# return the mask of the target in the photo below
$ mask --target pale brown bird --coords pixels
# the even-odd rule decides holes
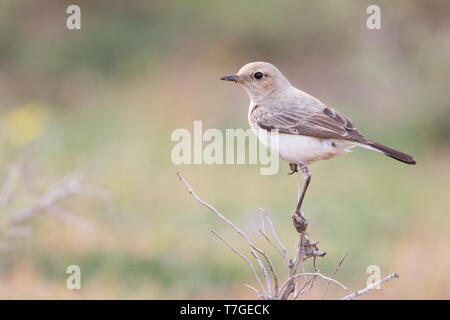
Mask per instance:
[[[329,159],[350,151],[350,148],[357,146],[380,152],[390,157],[408,164],[417,164],[412,156],[401,152],[365,138],[349,118],[326,105],[314,97],[294,87],[290,83],[276,67],[266,62],[255,62],[244,65],[236,74],[222,77],[221,80],[233,81],[243,87],[248,93],[250,100],[248,116],[250,125],[264,145],[269,147],[268,138],[275,129],[279,136],[278,148],[277,152],[282,159],[289,163],[291,170],[290,174],[296,172],[299,166],[305,178],[305,183],[295,211],[298,215],[302,214],[300,210],[306,191],[311,180],[311,175],[308,165],[315,161]]]

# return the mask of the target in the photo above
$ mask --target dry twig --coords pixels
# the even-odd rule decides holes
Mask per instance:
[[[277,234],[270,218],[265,211],[261,209],[263,216],[260,232],[267,241],[283,258],[287,264],[288,270],[288,277],[281,287],[279,285],[279,279],[272,262],[265,252],[254,245],[245,233],[222,214],[213,206],[199,198],[192,188],[179,172],[177,176],[186,187],[193,198],[198,202],[210,210],[235,231],[247,242],[250,252],[260,267],[266,281],[265,287],[249,259],[243,254],[237,250],[226,240],[215,231],[211,231],[214,235],[224,242],[231,250],[244,259],[251,269],[261,290],[259,290],[247,284],[245,286],[256,292],[258,297],[264,299],[276,299],[287,300],[293,292],[293,298],[296,299],[300,296],[306,297],[306,293],[312,289],[314,282],[317,278],[321,278],[327,281],[326,286],[322,294],[323,299],[331,281],[346,290],[345,286],[333,278],[340,268],[344,260],[348,254],[345,254],[339,262],[332,274],[328,277],[320,273],[316,266],[316,258],[325,256],[325,252],[320,252],[316,242],[310,242],[306,231],[308,223],[302,214],[298,215],[294,213],[292,217],[294,226],[299,234],[299,241],[294,259],[288,259],[287,251]],[[399,275],[393,274],[388,277],[362,290],[356,292],[343,298],[344,299],[352,299],[365,293],[377,286]],[[305,272],[303,262],[311,256],[314,260],[313,264],[315,272]],[[265,227],[265,221],[270,226],[271,232],[279,247],[272,241],[266,232]],[[273,277],[274,289],[273,289],[268,270],[258,255],[259,254],[264,258]],[[305,277],[305,282],[300,289],[297,280],[302,277]],[[297,270],[301,263],[303,272],[297,274]],[[298,178],[299,188],[301,187],[300,177]]]
[[[393,273],[388,276],[374,283],[369,285],[365,288],[348,295],[342,298],[341,300],[351,300],[357,297],[367,293],[371,290],[382,284],[395,278],[397,278],[399,277],[398,273]]]
[[[195,200],[212,211],[222,220],[230,226],[246,241],[250,248],[250,252],[257,262],[261,269],[263,273],[265,278],[269,296],[265,296],[267,299],[271,299],[272,297],[276,296],[272,289],[272,285],[266,268],[261,260],[258,256],[253,244],[249,238],[241,229],[236,226],[228,219],[219,212],[216,208],[199,198],[192,188],[187,182],[181,175],[180,173],[176,173],[177,176],[183,183],[186,187]],[[264,296],[262,293],[261,296]]]
[[[287,251],[277,234],[270,217],[261,209],[263,216],[261,229],[259,231],[269,243],[283,258],[286,262],[289,270],[288,278],[280,288],[278,277],[272,262],[264,251],[256,247],[245,233],[222,214],[213,206],[199,198],[187,181],[183,178],[181,173],[175,174],[186,187],[188,191],[195,200],[210,210],[223,221],[235,230],[248,244],[250,252],[260,267],[266,281],[266,289],[263,285],[256,271],[250,261],[221,236],[213,230],[212,233],[220,239],[245,261],[250,267],[261,289],[259,290],[246,284],[246,286],[258,293],[258,297],[265,299],[288,299],[293,291],[296,298],[300,293],[307,291],[307,287],[303,286],[299,291],[296,279],[302,276],[306,277],[311,274],[313,280],[308,283],[311,289],[312,283],[316,277],[320,277],[326,280],[336,283],[344,288],[346,287],[335,280],[323,275],[318,272],[297,274],[297,270],[300,264],[310,257],[324,256],[324,253],[320,252],[317,246],[317,242],[310,242],[306,233],[307,220],[302,217],[293,217],[296,228],[302,223],[304,224],[297,229],[299,232],[299,241],[294,259],[289,259],[287,255]],[[266,233],[264,222],[269,225],[273,236],[278,244],[279,249]],[[258,255],[262,256],[268,265],[267,269]],[[269,270],[273,277],[273,287],[269,275]]]
[[[340,269],[343,262],[348,255],[348,253],[345,253],[343,257],[341,259],[333,272],[330,277],[331,278],[333,278],[335,275]],[[322,300],[325,296],[325,295],[330,283],[330,281],[328,281],[326,285],[322,294]]]
[[[221,240],[229,247],[230,247],[232,251],[239,255],[241,258],[245,260],[250,267],[260,287],[262,292],[266,295],[267,295],[267,293],[264,288],[264,287],[261,282],[259,277],[256,272],[253,266],[249,260],[241,253],[237,250],[226,240],[216,232],[213,230],[210,231],[215,235]],[[257,290],[255,288],[251,287],[253,289],[257,291],[259,296],[260,295],[262,294]]]
[[[83,230],[90,232],[94,230],[94,225],[87,220],[79,216],[73,214],[59,205],[58,203],[74,195],[88,195],[109,202],[110,197],[108,192],[100,188],[82,183],[79,175],[73,174],[68,174],[62,179],[53,183],[45,194],[40,197],[32,204],[2,217],[0,221],[1,230],[9,234],[21,229],[24,222],[40,213],[45,212],[49,213],[61,219],[65,222]],[[7,203],[19,173],[16,165],[13,169],[2,190],[0,198],[1,201],[0,206]]]

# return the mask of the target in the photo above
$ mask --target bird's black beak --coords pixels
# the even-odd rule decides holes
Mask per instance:
[[[227,75],[229,76],[224,76],[220,78],[220,80],[231,81],[238,82],[240,81],[240,77],[237,75]]]

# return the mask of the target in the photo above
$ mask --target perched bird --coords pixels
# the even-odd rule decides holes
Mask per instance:
[[[297,215],[301,215],[300,209],[307,189],[311,179],[311,173],[307,166],[315,161],[329,159],[348,152],[350,148],[357,146],[380,152],[390,157],[408,164],[417,164],[412,156],[401,152],[365,138],[348,117],[326,105],[316,98],[294,87],[282,73],[272,64],[265,62],[254,62],[244,65],[236,74],[222,77],[221,80],[233,81],[243,87],[249,95],[250,101],[248,116],[249,122],[251,127],[263,144],[268,145],[268,138],[272,130],[276,130],[278,137],[278,154],[280,158],[289,163],[291,170],[290,174],[296,172],[299,166],[305,179],[305,183],[295,211]]]

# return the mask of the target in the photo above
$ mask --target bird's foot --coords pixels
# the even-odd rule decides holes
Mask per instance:
[[[297,164],[289,164],[290,168],[291,171],[287,174],[290,175],[291,175],[297,172],[298,172],[298,168]]]
[[[293,224],[296,229],[299,233],[305,232],[307,228],[308,224],[308,220],[303,216],[302,212],[300,212],[294,211],[293,215],[292,216]]]

